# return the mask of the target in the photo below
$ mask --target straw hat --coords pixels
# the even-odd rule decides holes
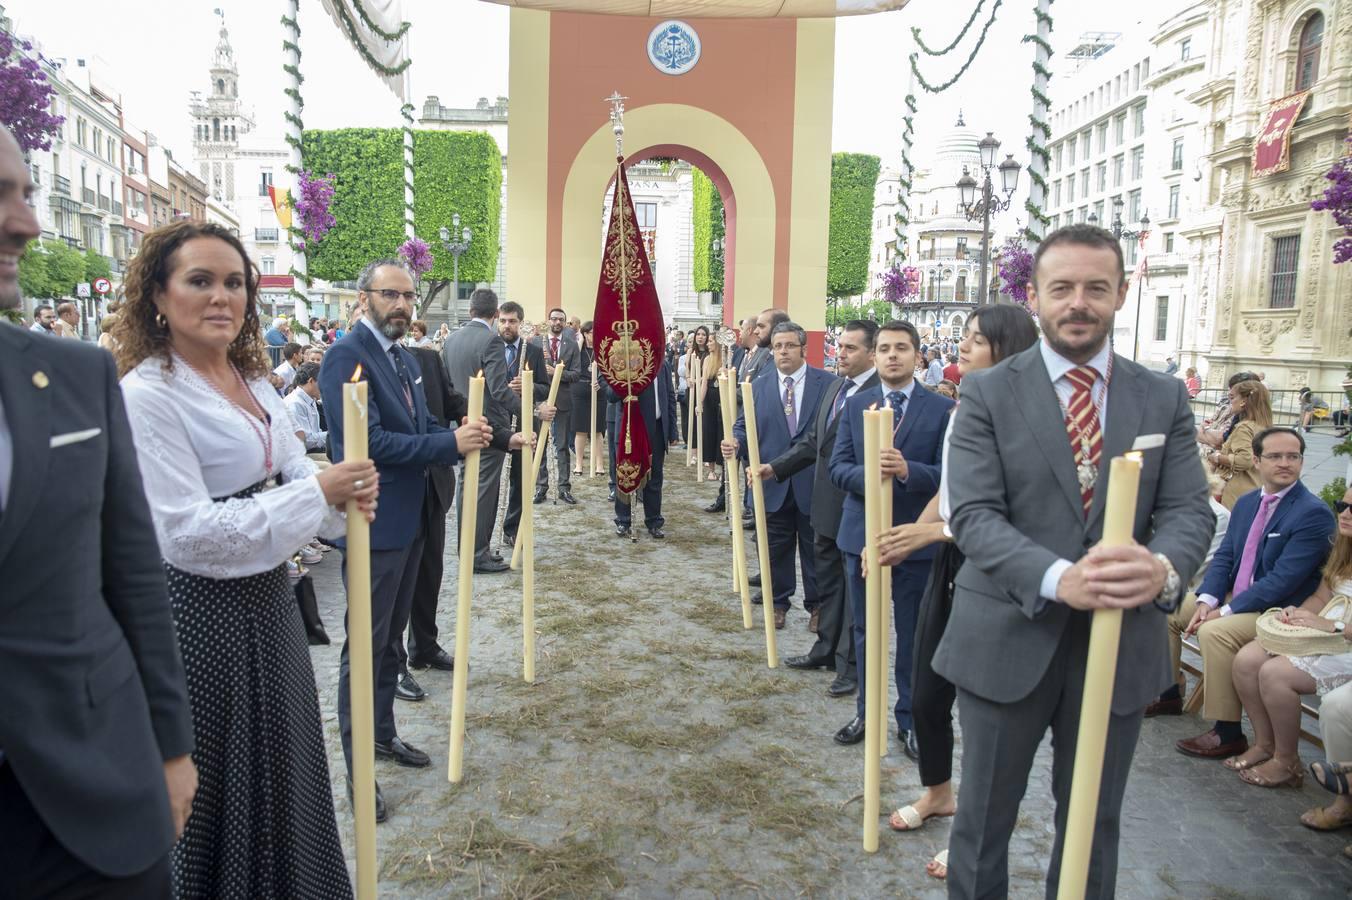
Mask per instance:
[[[1334,655],[1352,652],[1352,647],[1342,634],[1328,632],[1315,628],[1291,624],[1281,621],[1281,608],[1273,608],[1262,613],[1256,623],[1256,634],[1258,642],[1269,653],[1288,656]],[[1320,613],[1322,618],[1348,623],[1352,616],[1352,601],[1346,595],[1336,594]]]

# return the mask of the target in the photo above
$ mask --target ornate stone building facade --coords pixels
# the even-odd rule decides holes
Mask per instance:
[[[1330,247],[1339,232],[1328,213],[1311,211],[1310,202],[1323,194],[1324,174],[1342,152],[1352,119],[1352,0],[1212,0],[1208,80],[1188,98],[1203,111],[1208,145],[1205,202],[1188,234],[1201,321],[1213,319],[1208,385],[1222,385],[1228,374],[1244,369],[1266,371],[1268,385],[1278,389],[1338,390],[1352,358],[1352,264],[1333,265]],[[1266,175],[1255,173],[1252,161],[1256,142],[1267,140],[1270,102],[1304,91],[1310,93],[1291,131],[1288,170]]]

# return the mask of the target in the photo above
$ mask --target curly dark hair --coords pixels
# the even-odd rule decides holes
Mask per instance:
[[[244,264],[247,297],[243,325],[227,351],[229,360],[247,378],[265,377],[272,369],[262,338],[257,303],[259,274],[238,237],[218,224],[180,220],[149,232],[144,238],[138,253],[129,266],[124,284],[124,298],[112,335],[117,347],[115,356],[120,376],[124,375],[148,358],[159,357],[167,370],[173,367],[169,331],[159,320],[154,300],[156,291],[165,289],[174,268],[174,255],[183,244],[196,238],[209,237],[224,241],[238,252]]]

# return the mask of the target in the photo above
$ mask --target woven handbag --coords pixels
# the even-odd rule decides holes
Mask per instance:
[[[1342,634],[1326,632],[1316,628],[1294,625],[1281,621],[1281,608],[1271,608],[1261,614],[1256,623],[1256,637],[1260,645],[1269,653],[1288,656],[1305,656],[1334,655],[1352,652],[1352,647]],[[1320,613],[1321,618],[1352,624],[1352,599],[1342,594],[1336,594]]]

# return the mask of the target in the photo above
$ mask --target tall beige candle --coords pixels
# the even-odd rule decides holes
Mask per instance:
[[[880,687],[878,699],[877,714],[879,722],[888,722],[887,706],[890,690],[890,660],[892,645],[891,628],[892,606],[892,568],[880,566],[879,596],[880,600],[880,648],[878,659]],[[892,526],[893,506],[892,479],[885,479],[880,487],[877,522],[874,531],[879,535]],[[879,451],[891,447],[895,424],[894,411],[890,406],[884,405],[877,411]],[[885,757],[888,751],[889,727],[879,727],[880,755]]]
[[[470,621],[473,579],[473,566],[481,451],[475,450],[466,455],[463,466],[462,500],[460,523],[458,595],[448,773],[449,781],[456,784],[463,779],[463,752],[470,645]],[[481,372],[469,380],[468,415],[469,422],[477,422],[482,417],[485,381]]]
[[[374,684],[371,617],[370,530],[368,521],[353,500],[346,503],[346,552],[349,658],[349,685],[351,709],[354,825],[356,843],[356,895],[359,900],[375,900],[377,882],[376,859],[373,696]],[[344,460],[359,461],[368,460],[368,382],[359,379],[362,371],[359,365],[351,381],[343,389]]]
[[[536,645],[535,624],[535,596],[533,528],[533,503],[525,502],[524,498],[533,496],[538,472],[534,466],[521,473],[522,511],[517,533],[517,543],[523,545],[522,576],[523,677],[527,683],[533,683],[535,679]],[[520,420],[522,434],[533,434],[533,371],[528,367],[523,367],[521,373],[522,386]],[[523,448],[522,459],[526,459],[527,453]]]
[[[532,484],[538,476],[538,472],[544,453],[547,442],[546,438],[550,423],[543,421],[537,435],[537,442],[533,455],[523,449],[522,454],[523,465],[530,458],[529,468]],[[555,366],[546,404],[550,406],[555,405],[564,369],[563,364]],[[514,545],[510,565],[511,569],[517,569],[520,565],[523,549],[523,543],[518,533],[518,539]],[[531,500],[525,496],[523,485],[523,506]],[[525,389],[523,384],[523,397]]]
[[[886,729],[880,712],[882,708],[883,668],[879,663],[882,654],[881,575],[877,526],[881,506],[882,484],[880,461],[880,414],[875,410],[866,410],[863,415],[865,550],[867,569],[865,580],[865,628],[866,634],[865,659],[860,661],[865,670],[865,712],[863,826],[863,849],[870,853],[877,851],[879,843],[880,789],[881,771],[881,742],[878,732]]]
[[[767,662],[768,668],[775,668],[778,664],[776,633],[773,618],[773,588],[771,574],[764,492],[763,484],[759,478],[753,476],[752,485],[753,504],[756,521],[756,534],[763,598],[762,608],[765,631]],[[741,394],[747,440],[749,467],[753,474],[759,470],[761,463],[755,416],[755,408],[752,383],[748,380],[741,384]]]
[[[1118,654],[1122,619],[1122,609],[1098,609],[1093,612],[1068,812],[1064,834],[1064,848],[1058,888],[1058,900],[1080,900],[1085,897],[1096,813],[1099,799],[1103,764]],[[1141,453],[1132,452],[1111,460],[1102,541],[1103,546],[1127,546],[1132,544],[1142,461]]]
[[[726,496],[731,512],[734,591],[740,594],[744,629],[753,628],[753,614],[750,594],[742,518],[742,495],[736,459],[725,460],[726,478]],[[736,399],[735,375],[732,369],[724,369],[718,377],[724,439],[729,441],[734,440],[734,430],[737,404]]]
[[[594,477],[600,473],[599,460],[599,449],[600,445],[599,434],[597,430],[597,386],[597,365],[594,359],[590,368],[590,423],[589,440],[590,464],[588,477]]]

